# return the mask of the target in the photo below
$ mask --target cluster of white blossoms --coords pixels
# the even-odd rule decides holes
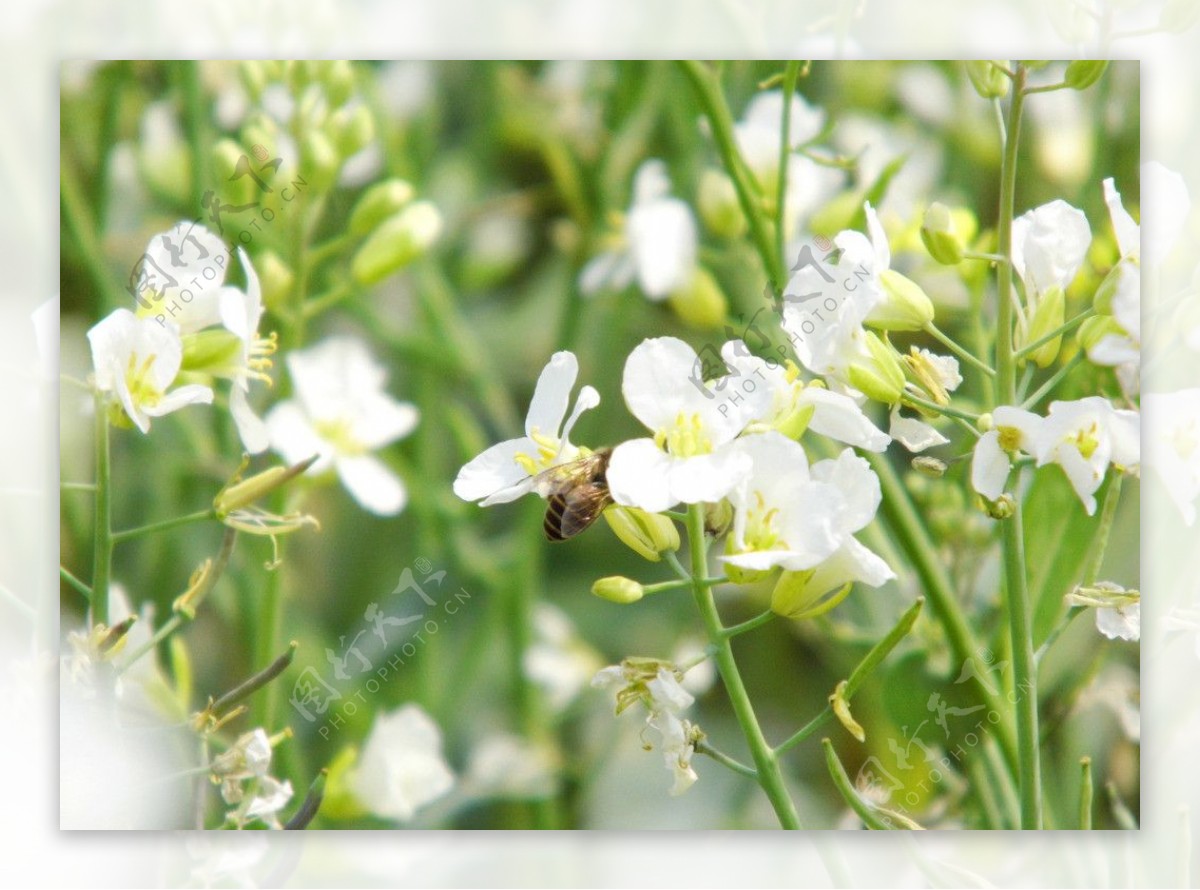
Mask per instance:
[[[269,828],[280,829],[278,814],[294,795],[290,781],[280,781],[269,774],[273,751],[272,741],[263,729],[257,728],[242,735],[225,751],[213,758],[211,769],[213,781],[220,784],[222,799],[231,807],[225,819],[233,826],[242,829],[257,821]]]
[[[386,372],[359,339],[337,336],[286,356],[294,397],[274,406],[264,421],[249,403],[252,383],[270,387],[277,335],[259,333],[264,310],[260,281],[244,250],[236,251],[245,280],[244,289],[224,283],[230,254],[222,240],[200,224],[184,221],[152,238],[138,266],[133,289],[133,308],[118,308],[89,330],[96,390],[104,396],[112,423],[150,433],[152,420],[194,404],[212,404],[216,380],[228,380],[228,407],[246,452],[256,455],[271,447],[292,464],[317,456],[307,474],[316,476],[333,470],[360,505],[378,515],[396,515],[408,500],[401,480],[372,453],[413,431],[420,415],[413,405],[395,400],[385,389]]]

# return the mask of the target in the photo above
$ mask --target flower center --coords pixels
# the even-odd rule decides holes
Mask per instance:
[[[536,457],[520,451],[514,456],[514,460],[528,475],[533,476],[549,468],[559,453],[561,443],[559,439],[541,433],[539,429],[534,427],[529,436],[537,446]]]
[[[1066,442],[1076,447],[1085,460],[1089,460],[1099,446],[1099,441],[1097,424],[1093,422],[1089,427],[1079,430],[1067,437]]]
[[[152,407],[158,405],[162,398],[163,392],[154,383],[150,372],[157,357],[154,353],[146,357],[139,367],[137,363],[138,356],[130,354],[125,376],[126,385],[134,404]]]
[[[778,508],[767,509],[761,492],[755,491],[756,504],[747,511],[746,525],[744,539],[747,551],[763,551],[788,547],[787,543],[781,540],[775,524],[779,513]]]
[[[699,413],[686,415],[680,411],[672,426],[659,429],[655,434],[654,441],[659,448],[665,448],[671,455],[679,457],[689,457],[707,454],[713,452],[713,445],[704,428]]]
[[[362,442],[354,435],[350,421],[345,418],[335,418],[314,421],[314,428],[320,437],[330,443],[337,453],[350,456],[365,454],[368,450]]]
[[[246,373],[248,377],[262,381],[269,387],[273,385],[273,379],[266,373],[274,366],[271,357],[278,349],[278,337],[276,332],[272,331],[268,337],[264,338],[255,335],[250,343],[246,365]]]
[[[1019,429],[1015,427],[996,427],[999,434],[999,444],[1002,449],[1009,453],[1014,454],[1020,450],[1020,444],[1021,434]]]

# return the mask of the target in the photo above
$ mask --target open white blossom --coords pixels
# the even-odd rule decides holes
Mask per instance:
[[[437,725],[425,711],[415,704],[407,704],[393,711],[378,713],[356,765],[347,776],[348,786],[360,804],[374,815],[399,821],[409,821],[420,808],[446,794],[454,784],[455,777],[443,758],[441,733]]]
[[[580,391],[570,415],[566,416],[571,392],[578,374],[578,360],[572,352],[563,351],[554,354],[539,376],[526,418],[524,436],[495,444],[463,466],[455,479],[453,490],[461,499],[480,502],[482,506],[513,501],[534,489],[534,477],[552,467],[579,457],[579,450],[569,440],[571,431],[583,412],[599,405],[600,397],[593,387],[585,385]]]
[[[1079,271],[1091,242],[1091,229],[1083,212],[1062,200],[1056,200],[1028,211],[1012,222],[1012,262],[1025,287],[1027,299],[1031,304],[1054,288],[1066,289]]]
[[[703,381],[703,364],[692,347],[677,338],[665,337],[645,340],[634,349],[625,363],[622,390],[631,413],[653,432],[653,437],[630,440],[615,447],[606,476],[614,501],[625,506],[635,506],[650,512],[659,512],[680,503],[719,502],[748,470],[748,460],[728,447],[753,418],[762,414],[772,395],[765,387],[745,387],[739,375],[728,375],[713,381]]]
[[[152,319],[136,317],[129,309],[117,309],[90,329],[88,333],[93,359],[96,389],[113,397],[130,421],[143,433],[149,432],[152,417],[162,416],[191,404],[210,404],[214,395],[209,387],[198,384],[188,384],[168,391],[176,379],[182,362],[182,343],[177,329],[161,325]]]
[[[183,219],[170,229],[151,238],[143,255],[135,267],[136,280],[131,282],[139,316],[155,319],[159,324],[174,324],[182,334],[194,332],[221,322],[221,297],[230,257],[224,241],[205,227],[193,221]]]
[[[615,247],[593,258],[584,268],[580,277],[580,289],[586,296],[604,289],[620,290],[636,280],[640,289],[653,301],[660,301],[689,283],[696,269],[697,227],[691,208],[681,200],[670,196],[670,184],[665,165],[661,160],[652,159],[643,163],[635,174],[632,203],[625,217],[624,230]]]
[[[359,339],[341,336],[330,338],[310,348],[288,354],[287,363],[294,386],[294,398],[276,405],[265,418],[272,446],[291,465],[318,454],[318,459],[307,472],[314,476],[333,469],[360,506],[378,515],[393,515],[402,511],[408,496],[401,480],[371,452],[411,433],[418,421],[419,413],[413,405],[395,400],[385,391],[386,372]]]

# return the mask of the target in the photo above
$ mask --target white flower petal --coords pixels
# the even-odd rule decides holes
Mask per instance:
[[[443,758],[441,733],[436,723],[418,705],[408,704],[392,712],[377,715],[358,762],[347,778],[348,785],[363,806],[376,815],[407,822],[422,807],[447,793],[454,784],[454,776]]]
[[[210,404],[213,399],[213,391],[207,386],[196,384],[191,384],[179,387],[165,394],[157,405],[142,405],[141,409],[146,415],[154,417],[163,416],[188,405],[195,404]]]
[[[381,516],[395,515],[402,511],[407,502],[407,492],[400,479],[376,457],[369,455],[362,455],[357,457],[339,456],[335,461],[335,468],[340,479],[357,502],[368,511]]]
[[[453,485],[454,494],[465,500],[474,501],[489,498],[491,503],[501,503],[517,499],[523,492],[514,494],[512,498],[495,499],[495,495],[514,486],[528,478],[528,473],[515,460],[516,455],[523,453],[533,456],[537,451],[537,445],[531,439],[522,438],[504,441],[491,446],[461,468]]]
[[[1114,178],[1110,177],[1104,180],[1102,184],[1105,202],[1108,208],[1118,246],[1122,257],[1140,256],[1140,228],[1123,205],[1120,193],[1116,190]]]
[[[257,454],[267,449],[270,443],[269,433],[265,422],[257,416],[249,404],[246,391],[239,381],[234,381],[231,387],[229,401],[230,410],[244,447],[251,454]]]
[[[878,587],[896,577],[894,571],[879,556],[850,536],[837,552],[817,566],[808,583],[810,589],[822,595],[851,582],[861,582],[873,587]]]
[[[845,504],[845,512],[841,515],[842,527],[852,532],[864,527],[874,518],[882,499],[879,480],[867,461],[849,449],[844,449],[836,459],[820,461],[812,467],[811,472],[814,480],[828,483],[840,492]]]
[[[1066,288],[1079,270],[1091,241],[1091,229],[1083,212],[1061,200],[1056,200],[1024,213],[1013,222],[1012,235],[1012,252],[1013,264],[1028,290],[1035,294],[1042,294],[1055,287]]]
[[[841,442],[875,452],[884,452],[891,440],[890,436],[875,426],[854,400],[847,396],[818,386],[804,387],[798,403],[812,405],[814,410],[808,427],[813,431]]]
[[[722,422],[723,418],[717,411],[717,396],[703,386],[702,361],[688,344],[674,337],[646,339],[633,350],[626,361],[623,374],[622,391],[631,413],[649,429],[655,431],[673,426],[679,416],[690,417],[693,413]]]
[[[898,404],[892,411],[890,417],[889,433],[892,438],[898,441],[911,452],[917,453],[932,447],[945,444],[950,441],[930,425],[915,418],[903,417]]]
[[[1076,447],[1072,445],[1066,445],[1058,449],[1056,460],[1065,472],[1070,483],[1083,504],[1088,515],[1094,515],[1096,508],[1095,492],[1102,482],[1103,474],[1097,472],[1090,462],[1084,459]]]
[[[655,513],[668,509],[678,502],[672,495],[669,473],[672,459],[662,452],[651,439],[644,438],[625,442],[614,448],[606,475],[609,489],[616,503],[626,506],[634,506]]]
[[[728,495],[750,470],[750,463],[743,455],[731,448],[725,448],[710,454],[684,458],[671,458],[668,471],[672,503],[715,503]]]
[[[1157,161],[1144,163],[1141,169],[1141,202],[1143,210],[1141,223],[1144,245],[1143,256],[1145,264],[1152,269],[1156,268],[1173,248],[1185,225],[1190,209],[1190,198],[1186,180],[1178,173],[1167,168]]]
[[[1096,608],[1096,625],[1098,630],[1109,639],[1140,640],[1140,603],[1135,602],[1119,608]]]
[[[579,287],[583,296],[590,296],[603,290],[621,290],[631,283],[636,273],[636,268],[632,256],[624,251],[606,251],[592,258],[584,267],[580,274]]]
[[[318,435],[297,401],[291,400],[274,405],[265,418],[271,448],[281,455],[288,464],[295,464],[318,454],[318,459],[307,472],[311,475],[317,475],[332,467],[333,446]]]
[[[997,500],[1003,492],[1011,467],[1009,455],[1000,447],[998,430],[992,429],[982,435],[976,444],[972,457],[971,478],[972,488],[990,500]]]
[[[554,354],[540,373],[527,414],[525,427],[526,435],[531,436],[536,432],[546,436],[557,437],[569,404],[570,395],[578,374],[578,361],[575,355],[568,351],[561,351]]]
[[[690,208],[681,200],[664,198],[649,204],[636,205],[627,217],[627,230],[631,251],[636,267],[639,286],[651,299],[662,299],[689,282],[694,269],[697,244],[697,230]]]

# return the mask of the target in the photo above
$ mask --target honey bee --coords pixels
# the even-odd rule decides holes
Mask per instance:
[[[550,468],[534,478],[534,489],[548,501],[543,526],[545,537],[552,542],[567,540],[585,530],[599,518],[603,511],[612,501],[606,478],[606,473],[612,452],[612,448],[602,448],[584,457]]]

